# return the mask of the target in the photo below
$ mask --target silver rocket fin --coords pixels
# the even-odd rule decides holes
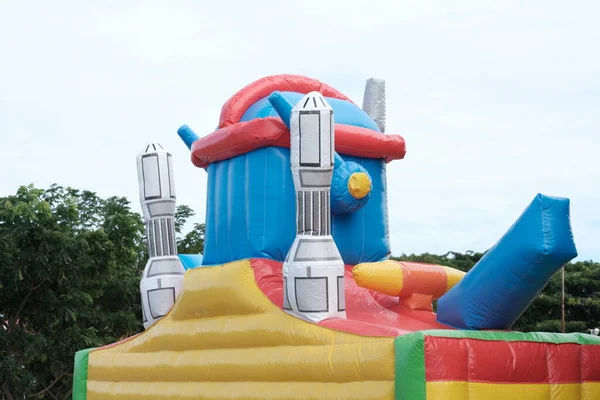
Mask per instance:
[[[385,80],[372,78],[366,81],[365,89],[363,99],[363,109],[378,126],[382,133],[385,133],[386,123],[386,97]]]

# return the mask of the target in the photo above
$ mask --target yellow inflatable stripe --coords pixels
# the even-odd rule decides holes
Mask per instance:
[[[502,384],[480,383],[460,381],[446,381],[442,382],[426,382],[427,400],[497,400],[516,399],[539,400],[595,400],[600,399],[600,383],[595,382],[566,384]]]
[[[259,344],[250,347],[265,345],[353,343],[359,341],[370,340],[356,335],[339,332],[320,327],[288,315],[272,303],[256,285],[252,268],[248,260],[243,260],[216,267],[205,267],[186,271],[182,293],[170,313],[142,334],[116,346],[100,350],[116,352],[137,352],[202,348],[244,347],[235,343],[242,335],[246,338],[241,341]],[[198,346],[193,344],[204,340],[206,335],[207,344]],[[191,334],[195,337],[194,342],[186,344]],[[379,342],[382,338],[370,338]]]
[[[239,348],[297,345],[321,345],[331,343],[341,344],[348,343],[364,342],[365,338],[352,335],[347,335],[332,331],[325,331],[319,335],[314,335],[314,327],[294,318],[290,317],[288,323],[282,323],[282,316],[275,314],[259,314],[248,316],[230,316],[178,321],[172,321],[168,324],[161,324],[152,329],[152,334],[142,341],[137,341],[129,345],[129,352],[170,351],[201,349]],[[372,341],[382,341],[387,342],[387,338],[379,339],[373,338]],[[294,329],[294,335],[289,334],[290,329]]]
[[[395,357],[392,337],[367,337],[331,330],[288,315],[270,301],[258,287],[249,261],[239,261],[218,267],[202,268],[187,271],[182,292],[170,313],[143,333],[117,345],[89,352],[88,365],[88,400],[103,399],[238,399],[311,399],[343,398],[348,399],[393,399]]]
[[[197,381],[259,381],[266,380],[274,382],[297,381],[349,382],[367,380],[394,380],[394,368],[393,349],[383,347],[376,343],[368,343],[361,346],[352,344],[320,346],[295,346],[241,349],[227,349],[125,354],[113,353],[99,354],[90,360],[88,378],[92,380],[116,381]],[[114,369],[120,370],[118,376],[113,373]],[[260,360],[260,368],[256,366]]]
[[[267,299],[257,286],[255,282],[254,273],[249,261],[245,260],[228,264],[224,266],[207,267],[191,270],[189,275],[201,273],[202,279],[184,279],[184,289],[185,301],[177,302],[169,314],[169,319],[178,320],[243,315],[252,315],[278,311],[279,309]]]
[[[88,381],[88,400],[104,400],[108,399],[131,400],[220,400],[224,399],[241,400],[312,400],[333,399],[356,400],[386,400],[394,398],[394,382],[372,382],[368,381],[348,383],[294,382],[272,382],[198,383],[184,382],[174,386],[169,382],[152,382],[148,383],[132,382],[119,382],[121,383]]]

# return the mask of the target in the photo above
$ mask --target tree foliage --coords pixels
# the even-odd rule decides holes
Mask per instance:
[[[74,353],[82,349],[106,345],[142,331],[139,283],[147,258],[144,224],[140,215],[132,211],[127,199],[120,197],[100,198],[93,192],[55,186],[45,190],[29,186],[19,188],[15,195],[0,198],[0,306],[0,398],[7,400],[31,398],[68,399],[71,392]],[[203,250],[204,224],[195,224],[190,232],[177,238],[181,252],[199,252]],[[176,222],[177,230],[180,234],[187,220],[195,214],[188,206],[180,206],[177,211]]]
[[[29,186],[19,188],[16,195],[0,198],[0,312],[3,316],[3,326],[0,330],[0,381],[5,400],[27,398],[69,398],[74,352],[81,349],[98,346],[121,339],[140,330],[139,280],[140,272],[136,267],[142,244],[140,239],[143,226],[138,214],[131,212],[127,199],[115,197],[102,199],[91,192],[53,186],[46,191]]]
[[[179,253],[184,254],[198,254],[203,253],[204,249],[205,229],[205,223],[194,223],[192,229],[183,236],[181,236],[184,226],[189,219],[195,216],[195,212],[187,205],[180,205],[177,209],[175,216],[175,228],[178,235],[177,244]]]

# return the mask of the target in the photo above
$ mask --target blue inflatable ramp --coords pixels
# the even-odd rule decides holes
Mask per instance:
[[[570,199],[546,196],[539,193],[521,216],[505,234],[466,275],[464,279],[438,300],[437,321],[456,328],[477,330],[488,329],[510,329],[555,273],[565,264],[577,256],[577,252],[572,233],[570,221]]]

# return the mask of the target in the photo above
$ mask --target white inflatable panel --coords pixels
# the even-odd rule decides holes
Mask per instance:
[[[140,285],[144,327],[146,329],[163,316],[170,310],[181,290],[185,270],[177,254],[174,224],[174,217],[176,209],[176,201],[172,157],[159,143],[149,143],[137,158],[139,190],[140,201],[146,226],[149,259],[144,270]]]
[[[290,125],[291,142],[290,153],[292,174],[296,191],[297,205],[297,235],[290,249],[283,266],[284,286],[284,310],[290,314],[309,321],[316,322],[329,318],[345,318],[344,279],[344,264],[336,245],[331,236],[330,193],[334,159],[334,123],[333,110],[319,92],[311,92],[298,102],[292,110]]]

